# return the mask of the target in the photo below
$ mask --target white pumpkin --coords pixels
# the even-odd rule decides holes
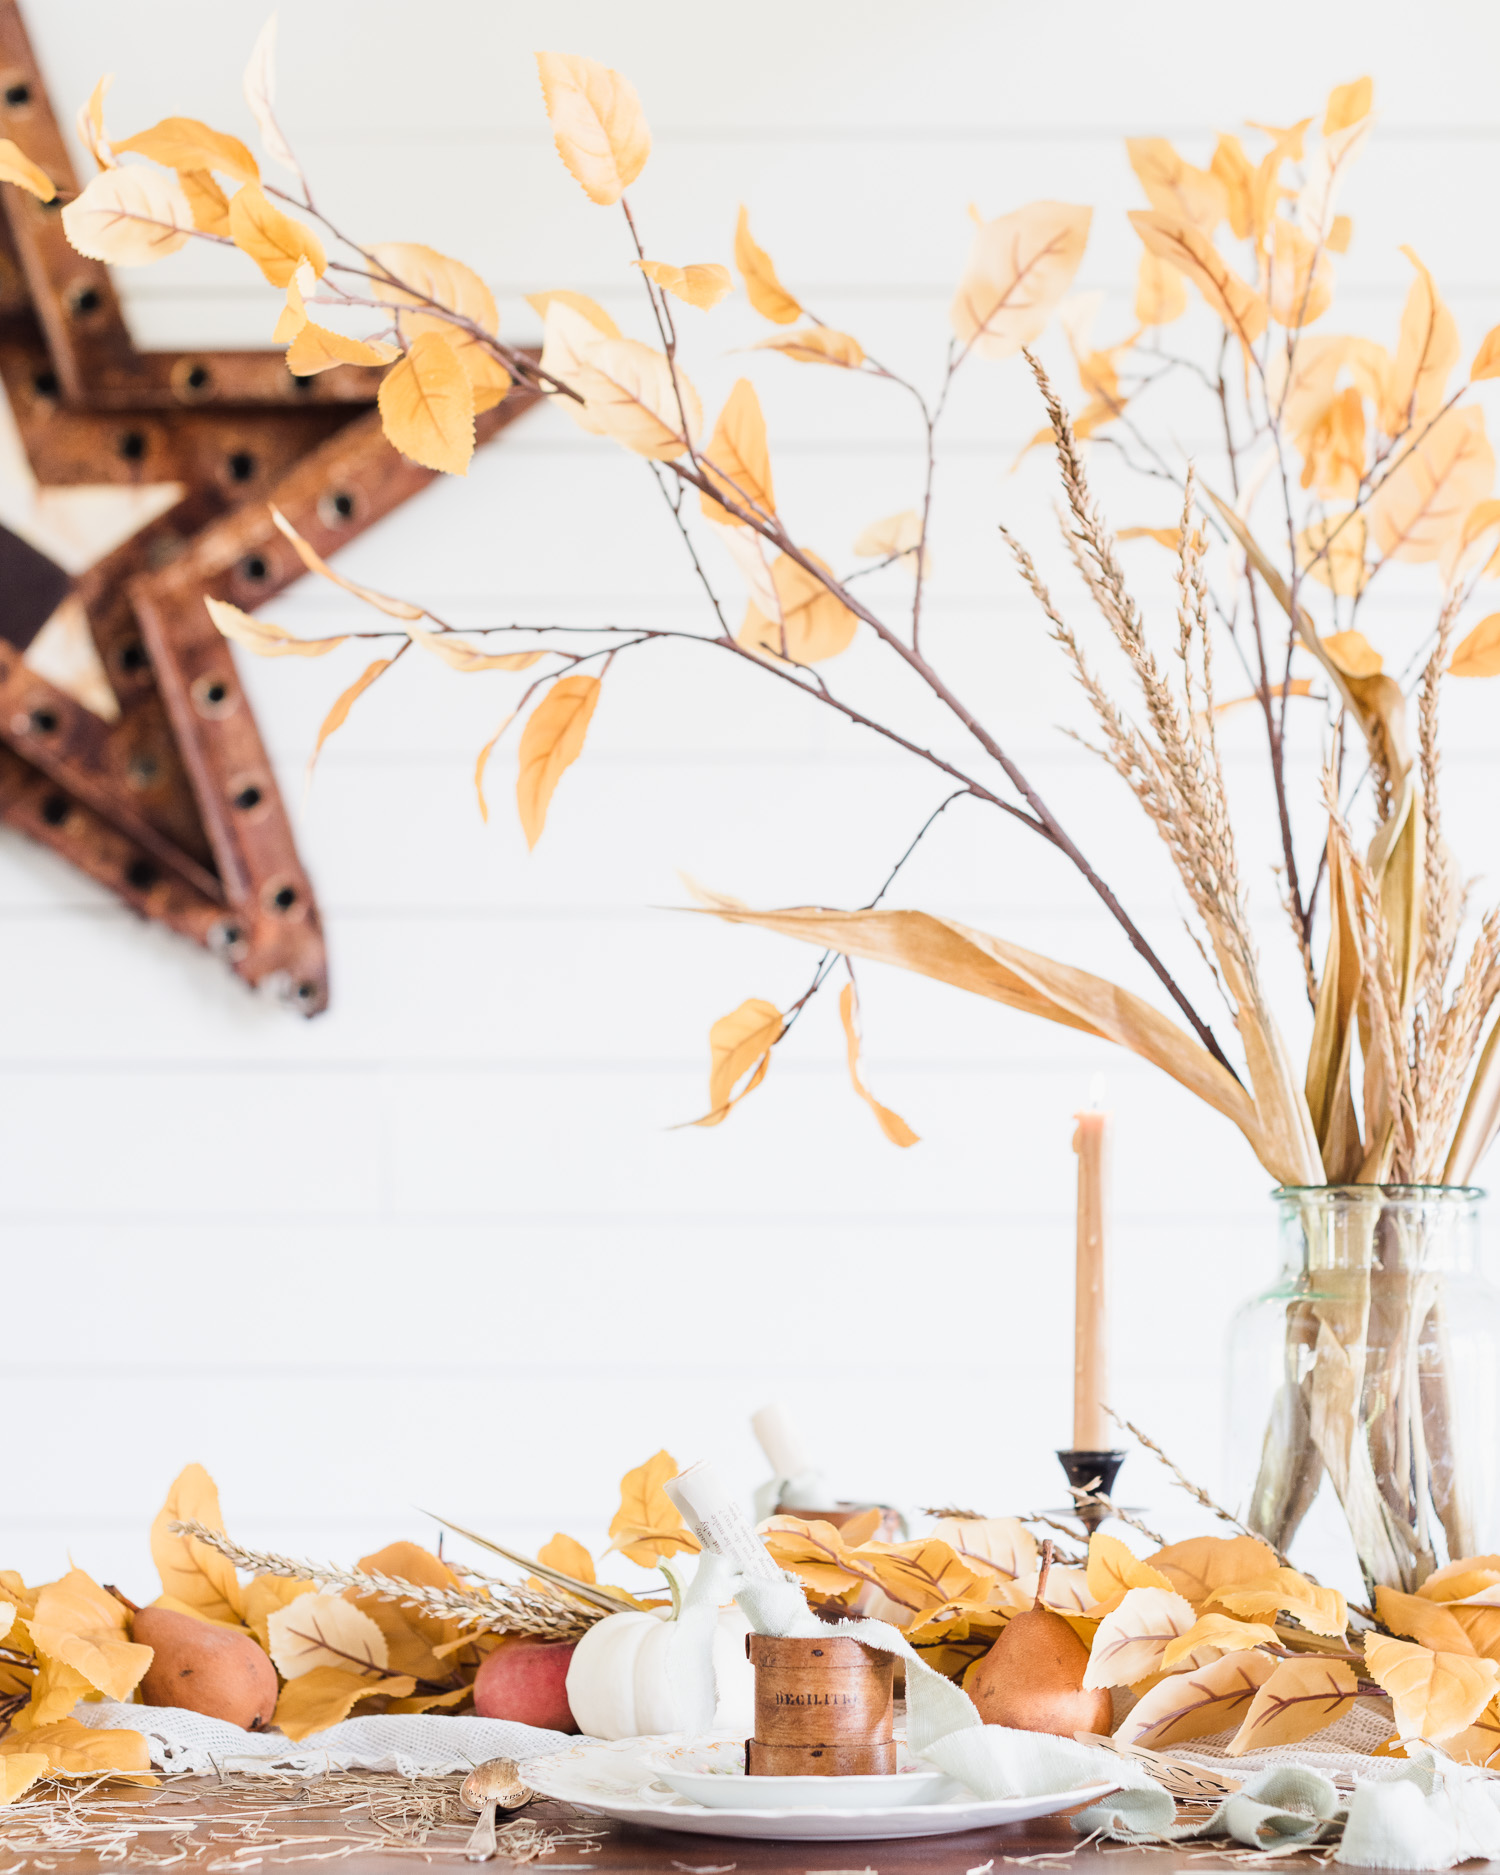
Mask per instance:
[[[581,1733],[606,1740],[681,1731],[691,1723],[668,1665],[674,1641],[680,1638],[674,1610],[613,1613],[590,1628],[576,1645],[566,1678],[567,1701]],[[719,1610],[711,1644],[716,1694],[713,1726],[752,1734],[754,1718],[754,1671],[744,1648],[750,1625],[736,1605]]]

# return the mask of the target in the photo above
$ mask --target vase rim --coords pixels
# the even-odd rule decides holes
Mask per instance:
[[[1486,1190],[1477,1186],[1428,1183],[1396,1183],[1380,1184],[1348,1182],[1322,1185],[1283,1184],[1273,1188],[1272,1197],[1297,1199],[1318,1196],[1334,1196],[1346,1193],[1361,1196],[1378,1193],[1386,1197],[1414,1196],[1419,1197],[1439,1196],[1456,1200],[1479,1202],[1487,1196]]]

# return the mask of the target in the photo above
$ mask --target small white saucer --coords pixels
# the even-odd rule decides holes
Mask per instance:
[[[870,1811],[941,1802],[956,1786],[946,1774],[911,1756],[904,1743],[898,1745],[898,1769],[895,1773],[839,1776],[746,1776],[744,1743],[738,1740],[696,1739],[643,1752],[640,1760],[657,1773],[660,1781],[682,1796],[710,1808],[734,1810],[839,1809]]]

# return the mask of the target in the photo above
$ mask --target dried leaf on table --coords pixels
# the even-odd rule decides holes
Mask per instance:
[[[0,1807],[12,1803],[49,1771],[49,1759],[42,1753],[16,1753],[0,1758]]]
[[[210,1620],[241,1624],[244,1595],[232,1564],[218,1552],[192,1537],[174,1534],[169,1526],[175,1522],[194,1521],[220,1534],[224,1529],[216,1486],[202,1465],[190,1464],[179,1474],[151,1528],[150,1547],[165,1593]]]
[[[759,1533],[773,1559],[780,1567],[794,1571],[808,1587],[825,1596],[840,1596],[868,1581],[871,1566],[866,1560],[859,1563],[860,1574],[846,1566],[850,1551],[841,1529],[820,1519],[809,1520],[778,1514],[759,1526]]]
[[[415,1691],[415,1680],[409,1676],[364,1675],[347,1668],[322,1665],[283,1685],[275,1713],[275,1724],[293,1743],[343,1721],[360,1701],[374,1697],[409,1698]]]
[[[1135,1704],[1114,1735],[1118,1742],[1157,1749],[1239,1725],[1250,1709],[1261,1686],[1270,1679],[1279,1664],[1268,1655],[1254,1650],[1225,1656],[1191,1672],[1166,1675]]]
[[[124,1729],[92,1729],[71,1718],[24,1732],[14,1731],[0,1736],[0,1757],[43,1755],[48,1762],[48,1774],[73,1777],[111,1777],[128,1784],[150,1786],[159,1782],[150,1772],[150,1754],[147,1738],[137,1731]]]
[[[1444,1741],[1443,1750],[1452,1758],[1461,1763],[1489,1766],[1500,1749],[1500,1698],[1489,1703],[1471,1726]]]
[[[1167,1647],[1194,1628],[1194,1612],[1191,1604],[1173,1590],[1154,1587],[1129,1588],[1118,1604],[1101,1621],[1093,1641],[1083,1683],[1085,1689],[1135,1685],[1162,1670]]]
[[[25,1672],[23,1689],[28,1693],[28,1704],[13,1715],[10,1723],[15,1732],[29,1732],[67,1719],[79,1701],[88,1697],[93,1689],[88,1678],[82,1673],[53,1656],[41,1655],[36,1670]]]
[[[1168,1672],[1205,1666],[1226,1654],[1280,1645],[1280,1639],[1274,1627],[1264,1624],[1243,1622],[1221,1614],[1210,1613],[1199,1617],[1192,1628],[1168,1644],[1163,1654],[1161,1665]]]
[[[28,1624],[36,1652],[54,1658],[82,1675],[93,1689],[112,1700],[126,1701],[150,1666],[154,1650],[129,1639],[128,1609],[82,1571],[75,1569],[42,1590]]]
[[[267,1621],[268,1651],[283,1680],[293,1681],[321,1667],[351,1668],[357,1672],[384,1673],[390,1663],[385,1637],[377,1623],[349,1601],[329,1593],[297,1598],[269,1614]]]
[[[257,1575],[243,1589],[243,1623],[261,1646],[269,1652],[268,1619],[272,1613],[302,1596],[317,1593],[316,1583],[282,1576]]]
[[[1257,1578],[1277,1566],[1276,1553],[1260,1539],[1249,1536],[1224,1537],[1200,1536],[1167,1546],[1149,1557],[1150,1566],[1159,1571],[1181,1595],[1198,1607],[1210,1599],[1216,1589]]]
[[[1436,1744],[1470,1728],[1500,1691],[1500,1663],[1466,1654],[1439,1652],[1423,1646],[1372,1634],[1365,1641],[1367,1671],[1393,1699],[1398,1732],[1403,1739],[1420,1738]]]
[[[1155,1588],[1174,1592],[1172,1583],[1162,1571],[1141,1560],[1118,1538],[1096,1531],[1089,1539],[1087,1570],[1088,1587],[1095,1606],[1089,1612],[1104,1613],[1119,1605],[1128,1591],[1137,1588]]]
[[[1290,1615],[1313,1634],[1336,1637],[1344,1635],[1348,1622],[1347,1603],[1340,1591],[1314,1583],[1295,1569],[1279,1567],[1254,1580],[1215,1591],[1211,1600],[1232,1613],[1247,1616],[1281,1613]]]
[[[930,1535],[947,1543],[966,1564],[975,1569],[1014,1579],[1036,1570],[1038,1561],[1038,1544],[1025,1525],[1015,1518],[968,1519],[942,1518],[935,1521]]]
[[[1281,1661],[1272,1675],[1260,1686],[1238,1732],[1227,1748],[1230,1756],[1299,1742],[1335,1723],[1351,1710],[1359,1689],[1356,1675],[1347,1662],[1312,1656],[1303,1656]]]
[[[638,94],[627,78],[596,61],[573,55],[543,52],[535,54],[546,107],[559,156],[593,202],[602,205],[614,205],[643,169],[651,150],[651,138]]]

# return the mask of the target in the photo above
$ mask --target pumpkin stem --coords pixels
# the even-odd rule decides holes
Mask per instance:
[[[1047,1582],[1054,1556],[1054,1546],[1050,1539],[1043,1543],[1041,1562],[1033,1605],[1033,1611],[1042,1607]]]
[[[659,1570],[667,1579],[672,1600],[672,1613],[671,1618],[674,1622],[679,1619],[682,1612],[684,1589],[682,1581],[675,1567],[671,1565],[664,1559],[659,1559],[658,1564]]]

